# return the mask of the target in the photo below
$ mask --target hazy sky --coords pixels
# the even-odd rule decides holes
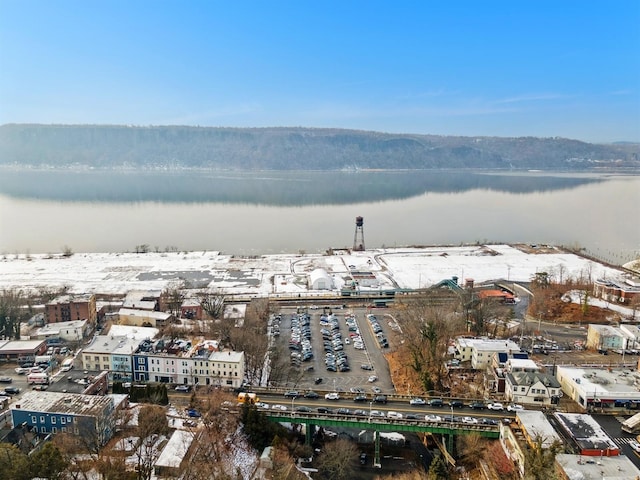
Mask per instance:
[[[53,0],[0,0],[0,123],[92,123],[101,124],[234,126],[249,127],[278,126],[334,127],[397,132],[455,135],[560,136],[595,142],[640,141],[640,0],[471,1],[425,0],[406,1],[304,0],[287,1]]]

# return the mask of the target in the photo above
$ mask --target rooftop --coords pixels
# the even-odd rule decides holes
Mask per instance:
[[[554,416],[559,423],[572,437],[581,449],[598,450],[606,451],[610,449],[617,450],[618,446],[606,433],[591,415],[564,413],[555,413]]]
[[[592,457],[588,458],[577,455],[565,454],[556,454],[556,461],[564,470],[567,480],[628,480],[638,478],[640,471],[626,456],[616,456],[597,458]]]
[[[139,345],[139,340],[124,336],[106,335],[95,336],[92,344],[84,348],[83,353],[86,354],[116,354],[129,355],[135,352]]]
[[[233,363],[237,363],[241,362],[243,358],[244,352],[223,351],[221,352],[213,352],[209,357],[209,361],[224,362],[225,361]]]
[[[114,405],[114,399],[110,395],[104,396],[75,394],[71,393],[62,393],[46,391],[25,391],[20,399],[9,407],[13,410],[17,410],[80,415],[96,415],[101,413],[106,409]]]
[[[557,366],[558,378],[566,377],[571,378],[579,384],[581,389],[587,394],[596,394],[602,398],[611,397],[615,397],[617,393],[633,394],[640,397],[637,385],[640,385],[640,373],[626,369],[617,369],[597,368],[585,368],[577,367]]]
[[[523,429],[534,443],[537,437],[541,438],[543,448],[549,448],[555,441],[562,442],[562,438],[558,434],[542,412],[534,410],[524,410],[516,412],[516,416]]]

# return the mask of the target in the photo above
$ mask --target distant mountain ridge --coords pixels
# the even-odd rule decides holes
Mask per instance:
[[[259,128],[242,128],[171,126],[136,127],[132,126],[7,124],[0,126],[0,166],[57,167],[86,166],[96,168],[194,168],[250,170],[320,170],[419,169],[604,170],[640,170],[640,145],[624,143],[602,145],[561,138],[512,137],[468,137],[386,133],[339,129],[289,127]]]

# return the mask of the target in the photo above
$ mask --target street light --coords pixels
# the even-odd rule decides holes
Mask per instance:
[[[296,397],[294,396],[292,397],[291,406],[291,417],[295,416],[294,415],[294,404]]]
[[[370,401],[369,404],[370,405],[369,408],[369,417],[368,422],[371,423],[371,416],[373,401]]]

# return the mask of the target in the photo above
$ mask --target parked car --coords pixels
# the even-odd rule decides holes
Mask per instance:
[[[444,403],[442,399],[439,399],[435,398],[437,399],[432,399],[428,401],[428,405],[432,407],[441,407],[445,404]]]
[[[363,394],[360,394],[354,397],[354,402],[364,402],[368,401],[368,400],[367,396]]]
[[[306,398],[311,399],[315,399],[319,398],[319,394],[314,391],[309,391],[304,394],[305,399]]]
[[[189,385],[179,385],[175,387],[175,391],[178,392],[190,392],[191,388],[191,386]]]
[[[396,419],[401,419],[403,418],[403,414],[399,412],[391,411],[390,410],[387,414],[387,418]]]
[[[492,402],[494,403],[490,403],[487,405],[487,409],[497,411],[503,411],[504,409],[504,407],[502,403],[496,402]]]
[[[387,402],[387,396],[385,395],[377,395],[373,398],[373,402],[375,403],[379,403],[386,404]]]
[[[371,410],[370,415],[372,417],[379,417],[383,418],[385,417],[385,413],[381,411],[375,410]]]
[[[323,379],[320,377],[316,377],[314,381],[315,384],[317,385],[323,382]]]
[[[366,453],[361,453],[360,456],[360,463],[361,465],[365,465],[367,462],[367,457]]]
[[[474,401],[476,402],[472,402],[469,406],[473,409],[481,410],[485,408],[485,406],[484,402],[478,401]]]
[[[507,410],[511,412],[521,411],[525,409],[524,408],[522,405],[516,404],[511,404],[507,406]]]
[[[336,392],[333,392],[325,394],[325,399],[328,400],[340,400],[340,397],[338,393]]]
[[[299,406],[301,407],[297,407],[296,410],[298,412],[309,413],[313,410],[311,408],[304,406]]]
[[[460,400],[452,400],[449,402],[449,406],[455,408],[460,408],[464,407],[464,403]]]
[[[11,387],[6,387],[4,390],[5,393],[11,395],[16,395],[20,393],[21,389],[17,387],[13,387],[9,386]]]
[[[325,407],[321,407],[317,408],[317,410],[318,413],[328,414],[332,414],[333,412],[333,410]]]
[[[437,415],[429,414],[425,416],[425,421],[430,422],[441,422],[443,418]]]
[[[410,401],[410,405],[426,405],[427,402],[424,399],[420,398],[416,397],[418,398],[412,398]]]
[[[0,377],[0,383],[12,383],[12,381],[13,381],[11,377]]]
[[[362,366],[361,364],[361,369],[366,370],[373,370],[373,366],[368,364],[363,364]]]
[[[462,423],[469,424],[479,424],[478,419],[477,419],[473,417],[465,416],[466,417],[462,417]]]
[[[299,392],[297,391],[288,391],[284,393],[284,396],[288,398],[296,398],[299,396]]]
[[[369,375],[368,382],[372,383],[377,381],[378,379],[378,377],[374,375],[371,375],[370,377]]]

